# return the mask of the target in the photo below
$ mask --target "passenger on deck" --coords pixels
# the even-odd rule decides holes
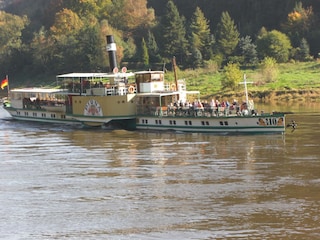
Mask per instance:
[[[210,103],[210,113],[211,115],[216,114],[216,103],[214,99],[212,99]]]

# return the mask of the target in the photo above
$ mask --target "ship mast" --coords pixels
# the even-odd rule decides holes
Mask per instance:
[[[249,100],[248,95],[247,84],[250,83],[254,83],[252,82],[247,82],[246,75],[246,74],[244,74],[243,81],[244,82],[240,82],[240,84],[244,84],[245,91],[246,103],[248,107],[249,105]]]
[[[175,82],[176,90],[178,90],[178,81],[177,77],[176,64],[176,60],[175,55],[172,60],[173,66],[174,76]]]

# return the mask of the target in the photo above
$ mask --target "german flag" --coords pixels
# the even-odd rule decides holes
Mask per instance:
[[[8,86],[8,79],[6,78],[7,79],[3,79],[1,82],[1,89],[4,89],[4,87]]]

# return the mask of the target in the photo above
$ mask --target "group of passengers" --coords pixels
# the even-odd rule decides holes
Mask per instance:
[[[205,114],[207,113],[211,115],[211,116],[228,115],[232,113],[233,112],[237,114],[238,115],[246,115],[248,111],[248,107],[246,102],[239,104],[237,100],[233,100],[232,104],[231,105],[229,101],[220,101],[217,99],[213,99],[210,101],[204,101],[196,100],[192,102],[188,101],[184,102],[180,100],[170,104],[168,107],[169,112],[177,114],[182,113],[185,115],[190,115],[194,114],[195,115],[200,112]],[[200,115],[202,115],[202,114],[197,114]]]

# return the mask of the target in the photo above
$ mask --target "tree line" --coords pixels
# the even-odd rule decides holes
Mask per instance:
[[[108,66],[108,57],[105,48],[106,43],[105,36],[110,34],[114,35],[117,45],[117,57],[120,65],[125,63],[134,68],[152,69],[170,65],[171,58],[175,55],[177,63],[180,68],[201,68],[215,65],[217,69],[228,66],[239,66],[254,67],[263,63],[277,63],[291,61],[309,61],[315,58],[320,50],[320,32],[318,28],[319,20],[311,5],[303,5],[301,1],[286,7],[287,12],[283,14],[281,23],[275,28],[268,28],[255,22],[256,12],[250,19],[250,13],[246,12],[245,16],[239,15],[236,22],[231,13],[235,12],[235,6],[218,13],[212,9],[212,0],[190,1],[190,6],[182,1],[122,0],[113,1],[109,0],[50,0],[43,2],[42,0],[24,1],[15,1],[0,13],[0,74],[20,74],[28,76],[40,74],[55,74],[80,71],[85,72],[112,71]],[[252,4],[257,9],[262,2],[246,0],[238,4],[238,9],[241,4]],[[180,11],[188,14],[186,18]],[[215,14],[208,13],[211,9]],[[247,9],[243,5],[240,9]]]

